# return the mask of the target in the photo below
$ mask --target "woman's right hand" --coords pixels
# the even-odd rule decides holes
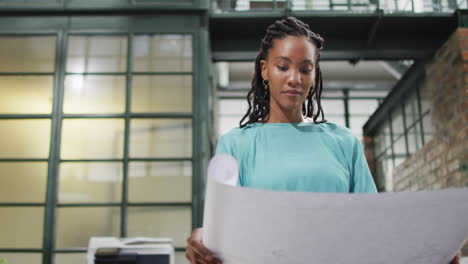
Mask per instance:
[[[189,260],[191,264],[221,264],[222,262],[214,257],[213,253],[212,253],[202,245],[202,228],[197,229],[193,230],[191,236],[187,240],[186,256],[187,260]]]

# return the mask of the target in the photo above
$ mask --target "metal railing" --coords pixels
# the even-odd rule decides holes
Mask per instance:
[[[457,9],[464,9],[468,8],[468,0],[211,0],[211,12],[216,13],[260,12],[282,11],[286,10],[295,11],[334,11],[371,12],[378,10],[382,10],[387,13],[450,13]]]

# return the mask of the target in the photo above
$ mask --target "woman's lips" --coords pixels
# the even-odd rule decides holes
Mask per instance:
[[[282,92],[290,96],[296,96],[300,95],[300,92],[296,90],[288,90],[284,92]]]

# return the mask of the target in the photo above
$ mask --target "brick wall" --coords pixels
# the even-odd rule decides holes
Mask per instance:
[[[468,54],[468,29],[461,28],[452,34],[448,41],[438,50],[433,59],[426,67],[426,88],[431,102],[433,138],[420,149],[394,170],[394,185],[395,191],[417,190],[429,190],[453,187],[468,187]]]
[[[430,190],[454,187],[468,187],[468,53],[468,29],[458,28],[449,39],[436,53],[433,59],[426,67],[426,88],[431,102],[433,139],[428,142],[420,149],[394,170],[394,191],[401,191]],[[463,255],[468,257],[468,245],[463,250]]]

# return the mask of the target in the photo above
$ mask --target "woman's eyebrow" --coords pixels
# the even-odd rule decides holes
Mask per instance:
[[[276,60],[285,60],[289,62],[293,62],[292,61],[290,58],[282,56],[278,56],[273,58]],[[304,64],[305,63],[314,65],[314,62],[308,59],[305,60],[300,63]]]
[[[278,56],[273,59],[278,60],[282,60],[280,59],[285,60],[289,62],[293,62],[292,61],[290,58],[282,56]]]

